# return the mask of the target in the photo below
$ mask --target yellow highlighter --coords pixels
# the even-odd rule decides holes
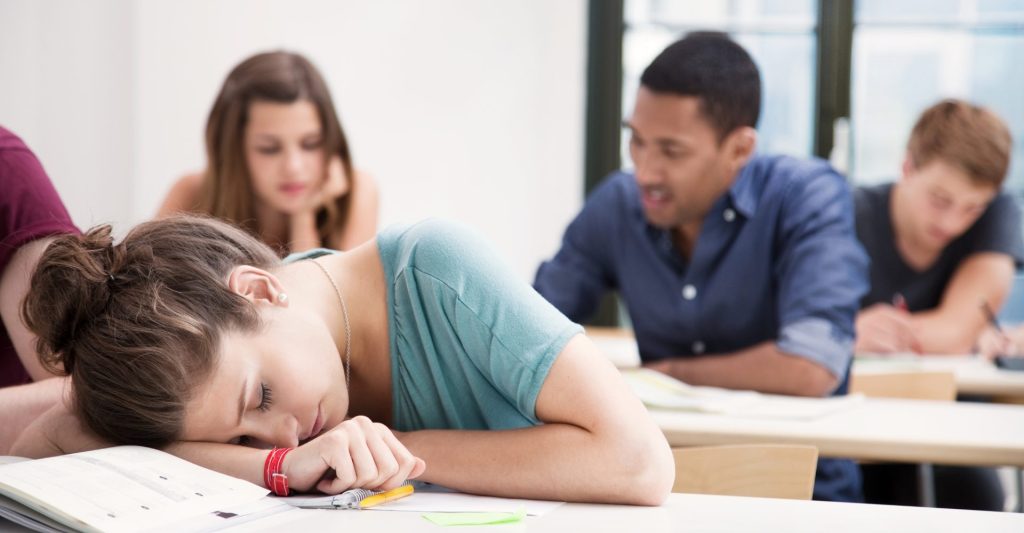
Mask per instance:
[[[365,509],[397,500],[410,495],[415,491],[413,485],[406,483],[394,489],[386,491],[375,491],[364,489],[351,489],[333,498],[331,502],[331,507],[338,509]]]
[[[358,502],[358,509],[364,509],[391,502],[405,497],[411,495],[414,491],[412,484],[405,484],[389,491],[380,492],[364,498]]]

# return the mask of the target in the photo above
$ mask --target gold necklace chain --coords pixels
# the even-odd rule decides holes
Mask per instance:
[[[340,302],[342,307],[345,330],[346,351],[345,349],[345,367],[346,387],[350,389],[350,378],[351,348],[352,340],[349,318],[346,304],[338,285],[326,268],[315,259],[309,260],[318,267],[325,275],[333,287]]]

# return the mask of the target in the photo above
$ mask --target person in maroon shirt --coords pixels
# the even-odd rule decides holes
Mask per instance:
[[[34,336],[29,332],[20,317],[20,305],[27,291],[31,274],[42,253],[55,235],[78,232],[54,187],[39,161],[20,138],[5,128],[0,127],[0,314],[2,321],[0,332],[0,454],[5,454],[22,429],[60,398],[64,380],[50,379],[53,375],[44,370],[37,359]]]

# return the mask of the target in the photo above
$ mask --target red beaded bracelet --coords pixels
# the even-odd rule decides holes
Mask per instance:
[[[266,486],[277,496],[287,496],[289,493],[289,488],[287,476],[282,471],[283,461],[286,455],[295,448],[278,448],[274,447],[269,453],[266,458],[264,466],[264,481]]]

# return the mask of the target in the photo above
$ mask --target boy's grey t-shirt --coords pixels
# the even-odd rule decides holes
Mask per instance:
[[[1011,257],[1018,269],[1024,261],[1024,245],[1022,241],[1020,212],[1013,199],[1004,192],[998,195],[974,224],[962,235],[947,245],[934,264],[923,271],[916,271],[904,262],[897,249],[891,218],[890,201],[893,183],[858,188],[854,195],[857,235],[870,257],[870,291],[861,299],[861,307],[865,308],[876,303],[892,303],[897,292],[904,298],[910,311],[917,312],[937,307],[953,274],[962,261],[974,253],[989,252],[1003,253]]]
[[[376,236],[387,288],[387,302],[392,374],[392,428],[401,431],[425,429],[515,429],[540,424],[535,412],[537,396],[555,359],[571,338],[583,329],[566,318],[496,257],[495,250],[475,233],[462,226],[439,220],[429,220],[415,224],[389,227]],[[327,251],[321,250],[290,256],[286,261],[319,256]]]

